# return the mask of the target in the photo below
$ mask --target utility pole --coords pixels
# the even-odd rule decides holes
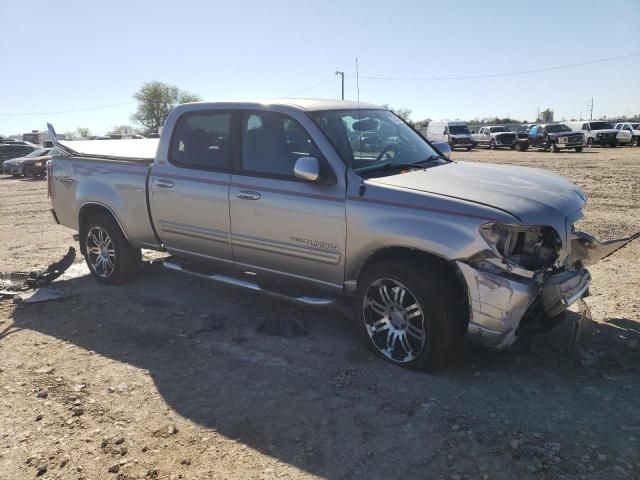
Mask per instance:
[[[592,96],[590,101],[591,102],[587,104],[588,109],[589,107],[590,113],[590,120],[593,120],[593,113],[594,101]]]
[[[344,71],[337,71],[336,70],[335,75],[340,75],[341,77],[341,99],[344,100]]]

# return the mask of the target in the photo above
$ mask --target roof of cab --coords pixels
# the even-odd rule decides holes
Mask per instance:
[[[285,98],[283,99],[252,99],[230,100],[211,102],[195,102],[195,104],[204,106],[209,105],[213,107],[222,104],[230,106],[232,105],[236,108],[251,108],[251,106],[285,106],[297,108],[307,111],[342,110],[359,109],[383,109],[383,107],[367,103],[345,100],[319,99]],[[193,104],[182,104],[184,105],[194,105]]]

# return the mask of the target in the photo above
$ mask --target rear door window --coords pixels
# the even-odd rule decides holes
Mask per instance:
[[[182,115],[176,125],[171,142],[170,155],[170,162],[178,166],[206,170],[214,170],[227,171],[231,169],[232,149],[232,113],[227,111],[196,111]]]

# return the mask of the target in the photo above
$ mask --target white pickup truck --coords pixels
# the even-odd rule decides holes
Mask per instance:
[[[619,144],[624,145],[630,145],[636,147],[640,146],[640,123],[628,122],[622,122],[615,125],[615,129],[618,130],[617,139]]]
[[[129,281],[140,268],[141,248],[165,251],[173,255],[162,262],[166,268],[308,305],[325,305],[344,299],[352,303],[361,333],[371,347],[389,362],[414,368],[436,369],[458,354],[467,337],[489,347],[504,348],[512,344],[522,329],[543,321],[557,322],[567,307],[587,293],[591,277],[585,266],[615,251],[632,239],[603,243],[574,229],[586,200],[585,194],[566,178],[539,169],[450,161],[448,145],[432,145],[392,112],[376,106],[352,102],[290,99],[258,102],[198,103],[178,106],[168,115],[160,140],[102,140],[79,142],[58,141],[51,126],[50,133],[60,152],[49,162],[49,185],[55,219],[79,233],[80,248],[95,279],[107,285]]]
[[[515,148],[517,141],[517,134],[503,126],[486,126],[484,127],[480,127],[478,133],[473,133],[472,138],[477,145],[486,147],[490,149],[494,149],[503,147],[510,148]]]

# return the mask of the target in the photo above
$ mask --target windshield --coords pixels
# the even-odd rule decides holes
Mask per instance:
[[[550,133],[564,132],[568,132],[572,130],[566,125],[564,124],[554,124],[552,125],[547,125],[546,127],[546,131]]]
[[[448,127],[450,134],[470,134],[468,127],[465,125],[450,125]]]
[[[501,126],[497,127],[490,127],[491,134],[492,133],[509,132],[505,127],[504,127]]]
[[[386,165],[405,164],[423,161],[433,156],[439,155],[424,139],[392,112],[384,110],[335,110],[329,111],[312,112],[311,116],[327,136],[345,162],[357,171],[363,171],[372,166],[381,167]]]
[[[591,122],[590,125],[591,130],[613,129],[613,125],[611,123],[605,122]]]
[[[42,149],[38,149],[25,156],[28,157],[38,157],[42,156],[47,155],[47,154],[49,150],[48,148],[40,148]]]

